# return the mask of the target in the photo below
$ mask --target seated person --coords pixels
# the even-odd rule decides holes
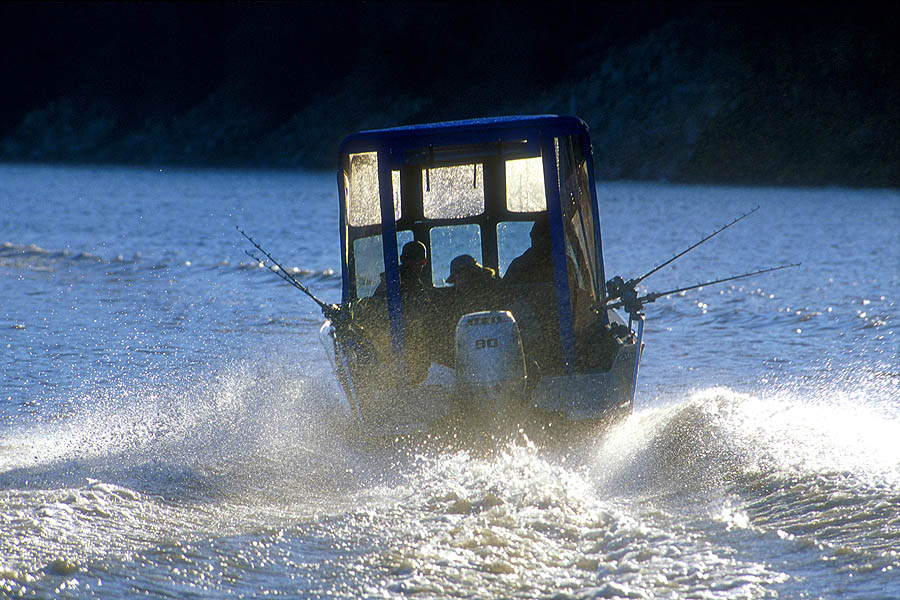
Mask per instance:
[[[450,276],[445,280],[449,283],[453,284],[456,295],[457,312],[463,311],[456,316],[460,317],[465,313],[492,309],[499,303],[496,274],[494,269],[481,265],[472,255],[464,254],[452,259],[450,266]]]
[[[425,291],[425,287],[421,279],[422,274],[427,263],[427,248],[421,241],[412,241],[404,244],[400,257],[399,271],[401,295],[418,294]],[[386,284],[383,272],[381,282],[373,293],[373,297],[386,295]]]
[[[555,285],[553,254],[548,215],[544,213],[537,218],[530,232],[531,246],[524,253],[513,260],[507,269],[502,281],[514,295],[509,307],[518,322],[527,356],[538,363],[550,373],[561,366],[561,354]],[[566,263],[571,303],[575,304],[574,286],[575,264],[567,254]]]
[[[418,241],[411,241],[404,245],[400,256],[399,275],[408,371],[411,382],[415,383],[424,380],[429,365],[428,338],[428,329],[434,321],[436,313],[427,288],[421,278],[427,259],[426,245]],[[388,325],[387,288],[383,273],[382,280],[370,298],[365,298],[359,301],[354,312],[354,318],[367,334],[381,356],[385,357],[391,353],[390,329]]]
[[[546,213],[536,220],[530,232],[531,246],[525,252],[510,263],[503,278],[504,284],[517,284],[553,281],[554,277],[552,250],[548,219]]]

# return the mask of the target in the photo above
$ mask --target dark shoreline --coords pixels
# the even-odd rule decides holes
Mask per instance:
[[[873,3],[781,6],[775,3],[591,3],[574,1],[562,9],[503,2],[258,3],[191,4],[19,3],[0,6],[0,39],[14,60],[0,67],[0,80],[13,83],[0,99],[0,160],[9,162],[66,163],[331,170],[341,138],[354,131],[415,123],[509,114],[578,114],[591,126],[598,179],[764,186],[900,187],[900,10],[900,5]]]
[[[74,160],[70,161],[0,160],[0,166],[36,168],[45,167],[52,167],[81,169],[102,168],[117,169],[156,169],[161,172],[172,171],[244,171],[258,173],[269,172],[275,174],[306,173],[313,175],[334,176],[337,166],[332,169],[297,166],[285,166],[232,164],[148,163],[95,162]],[[608,179],[597,177],[596,184],[654,184],[678,186],[694,186],[715,188],[784,189],[828,190],[835,189],[843,189],[857,191],[900,191],[900,185],[809,184],[740,183],[724,181],[683,181],[656,179]]]

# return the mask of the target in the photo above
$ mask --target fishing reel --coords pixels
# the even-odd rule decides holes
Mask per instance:
[[[625,311],[631,315],[635,315],[641,311],[643,307],[642,298],[638,298],[636,290],[637,280],[624,281],[621,276],[616,276],[606,282],[608,297],[608,301],[619,299],[618,305],[624,308]]]
[[[323,315],[338,326],[348,324],[352,319],[351,311],[344,308],[343,306],[335,304],[325,304],[323,303],[321,307]]]

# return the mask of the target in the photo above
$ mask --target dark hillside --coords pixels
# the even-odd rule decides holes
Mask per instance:
[[[789,9],[766,3],[569,2],[541,4],[491,1],[487,2],[233,3],[211,4],[159,3],[24,3],[0,5],[0,40],[7,60],[0,64],[4,92],[0,99],[0,159],[8,160],[332,168],[339,139],[354,130],[416,122],[526,112],[577,113],[591,124],[600,178],[803,185],[900,186],[900,106],[896,4],[792,4]]]

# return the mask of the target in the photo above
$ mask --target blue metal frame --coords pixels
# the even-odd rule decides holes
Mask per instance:
[[[390,158],[390,149],[380,148],[377,152],[380,210],[381,210],[383,254],[385,261],[385,273],[388,309],[393,355],[399,359],[398,379],[406,381],[406,356],[399,274],[398,267],[398,257]]]
[[[550,231],[560,333],[565,369],[568,374],[574,369],[575,363],[574,323],[571,303],[563,227],[561,214],[556,151],[553,137],[541,136],[541,147],[544,175],[545,193]]]
[[[596,184],[594,172],[593,155],[588,136],[583,136],[583,151],[586,158],[590,192],[593,215],[593,221],[597,259],[596,267],[598,272],[595,274],[599,288],[598,293],[598,297],[605,297],[606,294],[605,285],[606,280],[603,256],[599,206],[598,196],[596,192]]]
[[[426,141],[436,146],[458,143],[482,143],[497,142],[498,134],[502,137],[511,138],[516,137],[524,139],[535,134],[555,136],[572,135],[588,135],[587,125],[580,119],[569,116],[541,115],[539,116],[514,116],[454,121],[424,125],[403,126],[389,129],[364,131],[350,135],[343,142],[340,149],[341,158],[348,153],[372,151],[380,147],[389,147],[397,158],[402,161],[405,149],[421,147]]]

